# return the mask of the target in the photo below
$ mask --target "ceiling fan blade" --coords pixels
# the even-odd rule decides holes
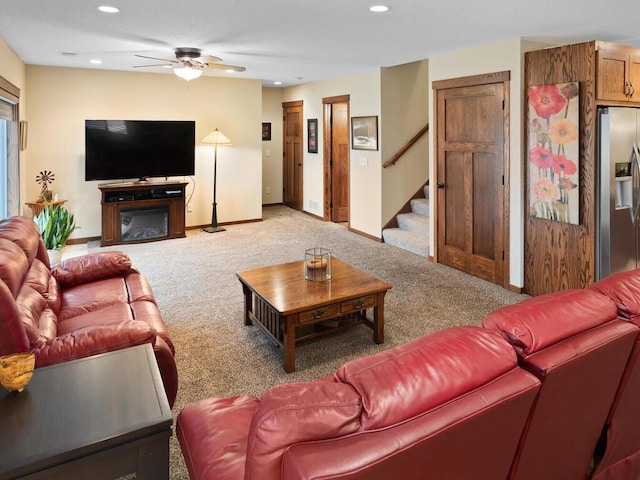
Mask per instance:
[[[148,59],[161,61],[165,62],[178,63],[177,61],[169,59],[165,59],[161,58],[147,56],[136,54],[135,55],[136,57]]]
[[[203,55],[197,58],[197,60],[201,63],[205,64],[212,63],[217,63],[222,61],[222,59],[218,57],[210,55]]]
[[[202,65],[206,68],[212,69],[231,70],[232,70],[236,72],[243,72],[247,69],[246,68],[241,66],[236,66],[228,65],[217,63],[207,63]]]
[[[165,64],[158,64],[140,65],[134,65],[133,68],[137,68],[154,67],[172,67],[174,66],[168,63],[163,63]]]

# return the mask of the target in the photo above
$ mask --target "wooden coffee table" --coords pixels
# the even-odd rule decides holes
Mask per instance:
[[[245,301],[244,325],[256,324],[284,353],[284,370],[292,373],[295,369],[295,343],[322,336],[363,323],[373,330],[373,340],[377,345],[384,342],[384,298],[391,285],[334,257],[332,261],[332,278],[324,282],[307,281],[304,276],[304,260],[240,272],[236,274],[242,285]],[[367,318],[367,309],[373,309],[373,319]]]

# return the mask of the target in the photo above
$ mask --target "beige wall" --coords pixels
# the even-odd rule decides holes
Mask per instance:
[[[28,120],[27,115],[26,73],[26,66],[18,56],[11,48],[1,36],[0,39],[0,76],[15,86],[20,89],[19,116],[19,120]],[[21,211],[26,210],[26,214],[31,214],[28,208],[24,207],[24,194],[26,187],[26,166],[29,150],[28,148],[20,152],[20,181]],[[0,185],[3,190],[7,185]]]
[[[262,163],[263,167],[262,186],[262,203],[267,204],[282,203],[283,198],[282,191],[283,186],[282,167],[283,138],[282,131],[282,117],[283,89],[265,87],[262,91],[262,121],[271,123],[271,141],[262,141]]]
[[[382,162],[398,151],[428,120],[428,63],[427,60],[394,67],[385,68],[376,73],[321,81],[285,89],[283,101],[303,100],[304,155],[304,210],[323,217],[323,114],[322,98],[349,94],[351,117],[375,115],[379,116],[379,151],[350,150],[350,227],[377,238],[381,237],[382,227],[428,178],[428,140],[426,136],[408,152],[401,163],[392,168],[382,169]],[[318,118],[319,135],[318,154],[307,153],[306,137],[306,122],[308,118]]]
[[[381,154],[383,162],[391,158],[421,129],[429,122],[429,60],[424,60],[394,67],[383,68],[381,72],[382,108],[382,129],[384,133],[381,144]],[[429,155],[429,145],[428,136],[424,135],[417,143],[412,146],[394,166],[382,169],[382,223],[383,227],[392,218],[428,179]]]
[[[234,146],[218,148],[217,197],[219,223],[261,218],[262,155],[261,150],[262,86],[260,80],[244,80],[205,76],[188,83],[170,74],[164,74],[27,66],[27,88],[30,100],[28,107],[30,160],[27,166],[27,185],[26,198],[36,199],[39,191],[35,179],[38,172],[45,169],[53,171],[57,177],[51,188],[68,201],[67,206],[76,216],[80,228],[73,235],[80,238],[99,236],[101,231],[100,194],[97,182],[85,182],[84,177],[84,119],[99,119],[196,120],[196,142],[218,127],[232,140]],[[190,182],[186,190],[194,211],[185,213],[187,226],[210,224],[213,180],[213,147],[196,145],[196,175],[183,180]]]
[[[304,135],[303,156],[304,200],[303,209],[315,215],[323,216],[323,125],[323,98],[350,94],[350,116],[381,116],[380,93],[380,71],[373,73],[326,80],[284,89],[284,101],[303,100]],[[350,227],[379,239],[381,235],[381,151],[350,150]],[[306,121],[309,117],[318,119],[318,154],[307,153],[307,142]],[[378,134],[382,134],[381,126]]]

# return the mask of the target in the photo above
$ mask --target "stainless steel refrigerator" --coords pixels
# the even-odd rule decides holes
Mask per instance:
[[[620,107],[600,107],[598,111],[598,139],[597,200],[596,219],[598,228],[596,234],[596,279],[601,279],[611,274],[640,267],[640,162],[639,146],[640,142],[640,108]]]

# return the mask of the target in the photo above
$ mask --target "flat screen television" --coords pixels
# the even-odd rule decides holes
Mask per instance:
[[[85,180],[145,179],[149,177],[161,177],[195,175],[195,121],[129,120],[85,120]]]

